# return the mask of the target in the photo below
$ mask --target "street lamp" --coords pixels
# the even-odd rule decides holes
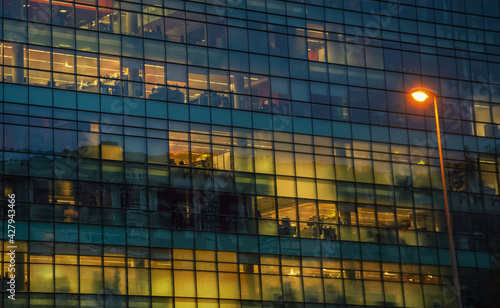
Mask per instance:
[[[437,101],[437,93],[431,89],[421,88],[415,88],[410,91],[412,97],[419,102],[425,102],[429,97],[433,97],[437,134],[439,153],[441,173],[446,216],[447,229],[449,244],[453,277],[455,290],[457,298],[457,304],[458,308],[462,308],[462,302],[459,279],[458,270],[455,254],[455,247],[451,223],[446,184],[444,169],[442,146]]]

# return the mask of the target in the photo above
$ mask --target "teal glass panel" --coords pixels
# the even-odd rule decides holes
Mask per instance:
[[[187,105],[172,103],[168,103],[168,115],[169,119],[174,120],[181,120],[188,121],[189,119],[189,106]]]
[[[216,248],[216,233],[208,232],[195,232],[195,247],[196,249],[209,250],[215,250]]]
[[[218,250],[229,251],[237,251],[237,236],[232,234],[224,234],[218,233],[217,236],[217,248]]]
[[[150,243],[151,241],[151,246],[156,247],[172,247],[172,231],[163,229],[151,229],[151,236]]]
[[[31,223],[30,226],[30,239],[36,241],[53,241],[54,239],[54,225],[50,223]],[[17,240],[17,235],[16,238]]]
[[[78,109],[80,110],[93,111],[99,111],[100,109],[99,95],[95,94],[85,93],[78,93]]]
[[[22,103],[27,104],[28,102],[28,87],[25,86],[9,84],[5,84],[4,87],[4,100],[7,102]]]
[[[103,240],[102,226],[89,225],[85,225],[81,224],[79,227],[80,243],[97,244],[102,244]]]
[[[194,232],[190,231],[172,231],[173,245],[174,248],[189,249],[193,249],[194,247]]]
[[[148,246],[150,245],[149,240],[149,229],[143,228],[129,228],[131,227],[127,228],[127,243],[128,245],[139,246]]]
[[[30,87],[29,90],[29,100],[30,104],[34,105],[51,106],[52,106],[52,89],[47,89],[34,87]]]
[[[109,245],[126,245],[126,229],[122,227],[105,227],[104,226],[103,231],[104,244]]]
[[[259,248],[258,243],[259,239],[257,236],[243,235],[239,235],[238,238],[238,251],[242,252],[253,253],[257,253],[259,252]]]

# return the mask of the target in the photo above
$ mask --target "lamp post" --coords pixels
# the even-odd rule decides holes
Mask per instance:
[[[458,308],[462,308],[462,302],[459,279],[458,270],[456,259],[454,239],[452,231],[450,212],[448,201],[447,191],[444,168],[442,145],[437,102],[437,93],[431,89],[421,88],[415,88],[410,91],[412,97],[419,102],[425,102],[430,97],[432,97],[434,102],[434,108],[436,124],[439,153],[441,174],[442,180],[444,201],[449,245],[455,291],[457,298],[457,304]]]

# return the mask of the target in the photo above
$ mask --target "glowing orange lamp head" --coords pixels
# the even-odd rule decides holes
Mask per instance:
[[[410,91],[410,92],[412,96],[415,100],[419,102],[423,102],[427,100],[430,96],[436,96],[437,94],[436,92],[430,89],[422,88],[415,88]]]
[[[417,91],[412,93],[411,94],[416,101],[422,102],[426,100],[429,96],[425,93],[421,91]]]

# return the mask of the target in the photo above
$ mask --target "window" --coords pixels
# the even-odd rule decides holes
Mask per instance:
[[[97,20],[97,12],[95,7],[82,5],[77,5],[75,8],[75,12],[76,20],[75,18],[76,27],[78,28],[92,30],[97,30],[98,25]]]

